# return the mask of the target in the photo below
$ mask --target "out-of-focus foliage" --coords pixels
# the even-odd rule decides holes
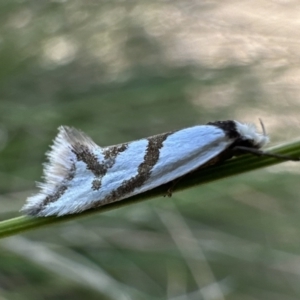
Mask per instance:
[[[236,119],[255,122],[261,117],[273,141],[287,140],[299,137],[299,44],[298,40],[300,4],[296,1],[252,1],[248,0],[212,1],[36,1],[0,0],[0,196],[1,220],[16,216],[27,196],[35,192],[34,181],[41,177],[43,156],[61,123],[84,129],[99,145],[110,145],[170,130],[218,119]],[[299,164],[287,164],[176,194],[170,199],[161,198],[106,213],[8,238],[0,241],[0,294],[3,299],[100,299],[160,299],[299,300],[300,228],[300,207],[298,182]]]

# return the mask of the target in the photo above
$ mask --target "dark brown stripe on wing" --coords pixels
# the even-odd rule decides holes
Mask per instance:
[[[86,165],[88,170],[89,170],[96,176],[102,176],[106,173],[106,169],[104,165],[99,163],[97,158],[90,150],[88,146],[81,144],[77,143],[73,145],[73,147],[72,152],[75,154],[78,161],[83,161]]]
[[[100,189],[102,184],[101,182],[102,181],[98,179],[94,179],[92,183],[92,189],[95,191]]]
[[[87,146],[80,144],[75,144],[72,151],[76,156],[78,161],[83,161],[86,165],[88,170],[89,170],[99,179],[103,177],[107,172],[107,170],[113,166],[118,155],[120,153],[126,150],[128,146],[127,144],[123,144],[115,146],[108,147],[103,149],[104,160],[103,162],[99,162],[97,157],[93,154]]]
[[[76,169],[75,163],[72,163],[72,165],[67,176],[64,178],[61,184],[57,189],[52,195],[48,195],[44,200],[40,202],[38,206],[33,209],[31,207],[30,212],[30,214],[33,215],[37,215],[42,211],[44,207],[50,203],[57,201],[66,191],[68,189],[67,182],[72,180],[73,179],[75,175]]]
[[[128,148],[128,144],[126,143],[118,145],[114,146],[111,146],[103,149],[104,159],[107,160],[115,160],[115,159],[118,155],[120,153],[124,151]]]
[[[160,150],[162,147],[164,142],[169,135],[174,132],[167,132],[169,133],[162,134],[148,138],[148,144],[144,158],[144,161],[139,165],[138,170],[138,174],[135,176],[127,180],[124,180],[121,185],[108,196],[104,200],[100,201],[101,205],[109,203],[115,201],[132,192],[137,188],[143,185],[148,178],[150,177],[153,166],[156,164],[159,158]]]

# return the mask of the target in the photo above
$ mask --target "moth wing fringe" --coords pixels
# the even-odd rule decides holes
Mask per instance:
[[[46,155],[48,162],[43,164],[44,167],[43,172],[43,176],[44,182],[37,182],[36,185],[40,189],[39,193],[27,198],[26,203],[22,208],[20,212],[30,215],[38,215],[36,212],[43,204],[46,198],[54,193],[62,185],[63,181],[67,178],[71,171],[72,167],[76,160],[76,157],[72,150],[75,147],[79,145],[84,145],[90,148],[99,146],[94,143],[91,138],[82,132],[72,127],[65,126],[61,126],[58,128],[59,132],[55,138],[52,145]]]

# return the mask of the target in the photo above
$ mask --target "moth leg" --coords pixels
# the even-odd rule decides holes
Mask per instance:
[[[276,158],[283,160],[292,161],[299,161],[300,159],[299,157],[295,157],[271,153],[262,151],[258,149],[247,147],[239,146],[237,146],[233,148],[233,151],[238,151],[245,153],[249,153],[258,156],[266,156]]]
[[[175,187],[181,179],[183,177],[180,177],[176,179],[172,181],[171,180],[171,185],[168,189],[165,195],[163,196],[166,197],[172,197],[173,192],[175,188]]]

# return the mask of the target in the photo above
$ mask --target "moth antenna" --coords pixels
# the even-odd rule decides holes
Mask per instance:
[[[266,130],[263,122],[261,118],[259,118],[259,120],[262,130],[264,136],[267,136]]]

